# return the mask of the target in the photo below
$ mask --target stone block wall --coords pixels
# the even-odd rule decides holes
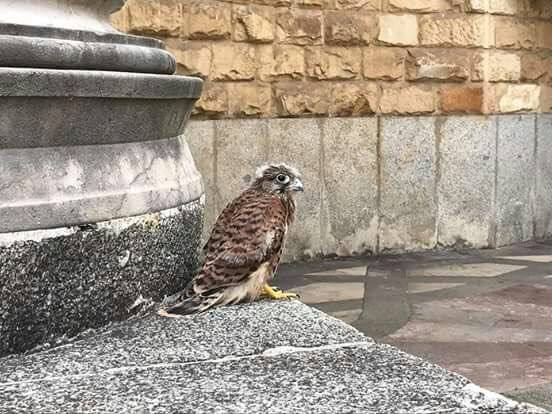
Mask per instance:
[[[185,134],[206,184],[206,233],[220,211],[250,180],[257,166],[269,160],[290,160],[303,172],[306,191],[298,197],[298,216],[287,243],[287,260],[323,255],[376,254],[453,247],[493,247],[552,236],[552,114],[478,115],[294,118],[198,120],[190,122]]]
[[[206,188],[206,233],[223,207],[247,184],[258,165],[268,162],[287,162],[300,168],[307,189],[299,204],[299,216],[288,241],[286,261],[321,255],[342,255],[409,251],[455,246],[492,247],[552,236],[552,115],[543,114],[552,111],[552,1],[538,0],[129,0],[125,8],[112,18],[122,30],[162,38],[178,60],[178,72],[202,77],[207,82],[186,134]]]
[[[178,72],[202,77],[207,80],[203,97],[197,105],[195,116],[205,118],[326,116],[357,116],[375,113],[397,114],[503,113],[552,110],[552,2],[544,0],[193,0],[129,0],[125,8],[112,18],[121,30],[162,38],[178,60]]]

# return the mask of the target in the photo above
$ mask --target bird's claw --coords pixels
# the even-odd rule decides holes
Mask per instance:
[[[286,292],[274,287],[267,285],[263,286],[263,296],[271,299],[280,300],[287,300],[298,299],[300,298],[299,294],[291,292]]]

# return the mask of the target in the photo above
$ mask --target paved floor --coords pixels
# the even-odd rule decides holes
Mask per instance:
[[[413,254],[375,258],[340,259],[285,265],[280,268],[275,285],[300,293],[303,301],[354,326],[380,342],[391,344],[463,375],[482,387],[533,403],[552,410],[552,243],[531,243],[513,247],[491,250]]]

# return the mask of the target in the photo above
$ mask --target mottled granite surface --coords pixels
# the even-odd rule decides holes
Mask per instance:
[[[248,413],[437,412],[487,413],[525,413],[538,411],[477,387],[466,379],[387,345],[377,344],[348,325],[298,302],[265,302],[219,309],[194,317],[168,318],[152,315],[120,323],[79,340],[51,350],[0,359],[0,413],[17,412],[50,413],[74,412],[99,413],[182,413],[193,412]]]
[[[37,345],[54,344],[61,338],[73,336],[89,328],[97,328],[115,320],[127,319],[141,308],[137,304],[143,299],[159,300],[183,288],[196,272],[199,258],[197,254],[201,235],[203,204],[198,200],[180,208],[164,212],[70,228],[26,233],[17,241],[18,233],[0,234],[0,356],[26,351]],[[8,244],[5,235],[14,239]]]

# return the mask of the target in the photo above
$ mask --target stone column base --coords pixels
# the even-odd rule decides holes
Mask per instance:
[[[172,293],[184,287],[194,274],[198,264],[197,250],[202,227],[203,197],[179,207],[159,212],[79,226],[0,234],[0,356],[28,350],[39,344],[53,344],[61,338],[74,335],[88,328],[98,327],[115,320],[125,319],[140,309],[142,300],[162,300],[164,295]]]

